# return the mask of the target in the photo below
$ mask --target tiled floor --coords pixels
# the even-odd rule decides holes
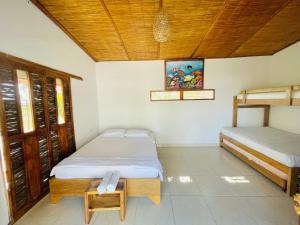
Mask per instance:
[[[120,222],[118,212],[99,212],[94,215],[90,224],[97,225],[115,225],[119,224],[128,225],[295,225],[297,220],[293,208],[293,201],[275,185],[236,158],[229,153],[217,147],[179,148],[159,148],[159,156],[165,171],[165,180],[162,186],[162,201],[160,205],[155,205],[145,198],[129,198],[125,222]],[[16,224],[21,225],[84,225],[83,202],[81,198],[67,198],[55,205],[50,205],[48,197],[46,197],[21,219]]]

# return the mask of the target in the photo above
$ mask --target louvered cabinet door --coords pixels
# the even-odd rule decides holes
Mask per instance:
[[[57,126],[57,112],[56,93],[56,82],[55,78],[49,77],[46,78],[47,84],[46,86],[47,90],[47,95],[48,111],[49,129],[51,130],[56,128]]]
[[[13,207],[14,213],[15,213],[27,204],[29,200],[29,194],[27,181],[26,174],[25,165],[24,152],[23,145],[22,141],[14,141],[9,144],[10,154],[11,164],[11,168],[13,183],[12,181],[13,186],[13,190],[12,194],[13,200]]]
[[[72,109],[70,84],[70,81],[64,81],[64,99],[65,111],[66,125],[66,129],[68,148],[68,154],[71,154],[76,151],[75,137],[74,132],[73,126]]]
[[[35,117],[36,134],[38,149],[39,160],[40,176],[40,189],[41,193],[45,193],[49,190],[48,183],[49,180],[51,167],[50,166],[49,144],[49,140],[47,136],[47,129],[45,109],[45,79],[40,74],[36,73],[31,73],[32,94],[33,96],[33,105]]]
[[[9,148],[8,156],[10,160],[6,163],[10,167],[11,177],[11,197],[14,214],[28,203],[29,199],[29,195],[25,164],[24,154],[23,141],[16,138],[17,135],[21,134],[21,128],[20,123],[17,96],[17,92],[15,82],[15,77],[14,73],[12,69],[2,68],[0,66],[1,95],[3,107],[3,122],[6,128],[7,135]]]
[[[45,135],[40,135],[38,139],[39,152],[40,158],[40,162],[41,180],[41,189],[42,193],[46,193],[49,189],[49,178],[51,170],[50,165],[49,157],[48,146],[47,136]]]
[[[1,93],[4,106],[6,125],[7,132],[9,136],[19,134],[21,133],[21,129],[20,125],[18,109],[17,94],[15,82],[15,77],[13,71],[13,70],[6,69],[4,68],[0,68]]]
[[[0,54],[0,133],[2,138],[1,159],[4,166],[4,175],[7,179],[8,185],[9,207],[14,221],[19,218],[49,191],[49,182],[51,169],[64,158],[75,150],[75,144],[72,113],[70,86],[70,78],[66,73],[48,68],[40,65],[7,55]]]
[[[52,165],[55,166],[61,159],[62,158],[61,149],[59,138],[58,128],[57,119],[57,112],[56,91],[56,79],[52,77],[48,77],[46,78],[47,98],[47,104],[48,108],[47,109],[48,117],[49,135],[49,139],[50,147],[52,158]]]
[[[38,146],[37,139],[35,133],[33,133],[29,135],[24,139],[24,153],[25,165],[29,184],[29,188],[30,192],[31,200],[37,200],[41,193],[41,189],[40,185],[41,181],[40,166],[40,162]]]

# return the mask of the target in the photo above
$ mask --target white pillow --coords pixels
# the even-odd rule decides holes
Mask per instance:
[[[125,134],[125,129],[108,129],[106,130],[99,135],[102,137],[118,137],[123,138]]]
[[[149,130],[145,129],[127,129],[125,133],[125,137],[152,137],[152,138],[154,137],[153,133]]]

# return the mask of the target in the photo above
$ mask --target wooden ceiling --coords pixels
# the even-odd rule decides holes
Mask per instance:
[[[171,59],[182,58],[215,58],[266,55],[271,55],[288,46],[300,40],[300,0],[61,0],[57,1],[49,0],[30,0],[51,19],[89,55],[96,61],[131,60]],[[154,40],[152,30],[154,18],[161,5],[167,11],[170,24],[171,32],[168,42],[164,43],[158,43]]]

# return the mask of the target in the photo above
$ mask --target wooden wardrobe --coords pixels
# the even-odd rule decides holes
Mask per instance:
[[[76,150],[73,121],[70,79],[70,75],[59,71],[55,70],[27,61],[0,53],[0,84],[1,90],[0,95],[1,137],[2,141],[1,152],[1,165],[5,173],[11,218],[12,222],[17,220],[37,202],[49,192],[49,175],[52,167]],[[24,130],[25,125],[22,101],[18,78],[19,71],[27,75],[29,88],[32,109],[33,121],[32,130],[29,132]],[[59,124],[58,119],[57,88],[58,80],[60,83],[62,92],[63,100],[60,107],[64,112],[64,117]]]

